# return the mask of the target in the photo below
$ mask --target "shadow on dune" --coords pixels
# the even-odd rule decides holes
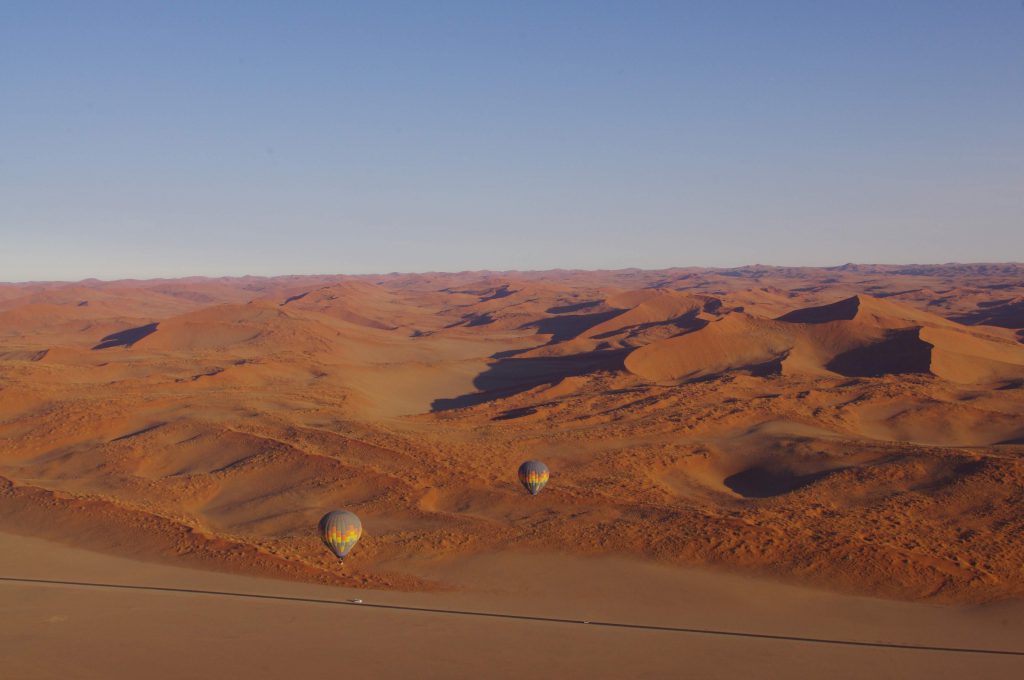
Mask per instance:
[[[511,409],[491,419],[493,421],[511,420],[535,414],[538,409],[534,407],[525,407],[523,408],[519,408]]]
[[[479,298],[479,302],[485,302],[510,296],[515,292],[510,289],[509,285],[506,284],[494,290],[492,294],[488,296],[483,296]]]
[[[692,332],[704,328],[710,322],[699,317],[699,311],[695,310],[667,321],[656,321],[629,326],[628,331],[632,334],[638,333],[650,328],[673,326],[685,332]],[[624,332],[627,328],[618,328],[607,332],[591,336],[595,339],[604,339],[616,336]]]
[[[309,291],[298,294],[292,295],[285,300],[278,306],[284,306],[294,301],[300,300],[308,295],[310,291]]]
[[[766,498],[785,494],[806,486],[833,473],[838,470],[829,470],[808,474],[799,474],[789,471],[774,471],[759,467],[753,467],[725,478],[722,483],[731,490],[740,495],[747,498]]]
[[[520,329],[535,328],[538,334],[552,334],[551,340],[546,344],[553,344],[577,337],[589,329],[607,320],[624,313],[625,310],[615,310],[587,314],[581,314],[546,318],[523,325]]]
[[[154,322],[143,326],[122,330],[104,337],[101,342],[91,349],[98,350],[121,346],[128,347],[132,346],[134,343],[151,334],[157,330],[158,323]]]
[[[519,330],[530,329],[536,329],[536,334],[550,334],[551,338],[541,346],[510,350],[496,353],[490,358],[497,359],[504,359],[528,352],[539,347],[552,345],[579,337],[588,330],[600,324],[609,319],[624,313],[622,309],[581,315],[574,315],[546,318],[519,326]],[[617,334],[613,332],[600,337]]]
[[[844,320],[851,320],[856,317],[861,303],[859,298],[855,296],[828,305],[799,309],[780,316],[777,320],[792,323],[818,324]]]
[[[544,384],[553,383],[566,377],[582,375],[601,370],[623,370],[623,360],[630,350],[614,350],[593,352],[564,357],[519,358],[509,357],[500,359],[474,378],[474,385],[479,391],[455,397],[434,400],[431,405],[432,412],[468,407],[516,394]]]
[[[930,373],[932,345],[919,338],[919,329],[914,329],[891,331],[883,341],[846,352],[835,357],[826,365],[827,369],[848,377],[869,377],[889,374]]]
[[[597,300],[584,302],[561,306],[551,307],[544,311],[548,313],[553,314],[564,314],[579,311],[597,306],[602,303],[598,299]]]
[[[999,326],[1014,329],[1020,328],[1024,323],[1024,300],[1014,299],[985,301],[978,303],[976,310],[963,314],[951,316],[951,320],[968,325],[986,325]]]
[[[447,329],[462,326],[467,327],[471,327],[487,325],[493,323],[494,319],[490,313],[470,313],[465,315],[457,321],[449,324],[444,327]]]
[[[114,442],[126,440],[158,429],[166,424],[166,422],[160,422],[129,433],[110,440],[110,442]]]

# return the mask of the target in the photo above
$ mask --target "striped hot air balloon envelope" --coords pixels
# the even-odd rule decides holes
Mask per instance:
[[[341,560],[345,558],[361,537],[362,527],[359,518],[351,512],[340,510],[336,510],[324,515],[319,522],[319,531],[321,539],[326,546]]]
[[[547,483],[550,475],[548,467],[544,463],[537,460],[529,460],[521,464],[518,470],[518,476],[520,481],[531,495],[537,495]]]

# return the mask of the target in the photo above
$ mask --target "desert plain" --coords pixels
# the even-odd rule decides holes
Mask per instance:
[[[18,677],[155,677],[198,677],[198,662],[210,677],[280,677],[289,670],[321,673],[344,665],[373,677],[513,677],[528,667],[551,677],[737,677],[1021,677],[1024,656],[983,654],[1024,646],[1024,264],[998,264],[459,273],[213,278],[0,284],[0,572],[0,584],[0,648]],[[324,549],[315,532],[319,516],[338,507],[359,514],[365,534],[343,565]],[[863,647],[595,626],[599,622],[981,650],[968,652]],[[547,462],[552,480],[540,495],[529,497],[515,479],[518,463],[533,457]],[[278,594],[281,600],[105,588],[119,583],[215,592]],[[287,597],[413,606],[425,611],[301,603]],[[521,621],[441,613],[455,611],[520,614]]]

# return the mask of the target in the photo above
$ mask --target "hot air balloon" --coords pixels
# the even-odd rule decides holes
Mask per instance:
[[[537,460],[529,460],[521,464],[518,470],[518,476],[520,481],[531,495],[537,495],[549,480],[549,469],[544,463]]]
[[[319,523],[319,529],[321,540],[339,559],[343,560],[359,540],[362,532],[361,522],[356,515],[347,511],[337,510],[328,513],[322,517]]]

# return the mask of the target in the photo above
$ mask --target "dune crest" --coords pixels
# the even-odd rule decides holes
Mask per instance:
[[[774,322],[734,313],[695,332],[651,344],[628,355],[624,365],[636,375],[655,381],[688,380],[740,370],[756,375],[771,371],[784,374],[829,375],[864,377],[918,373],[934,375],[956,383],[990,383],[1024,378],[1024,346],[971,330],[967,327],[900,304],[859,295],[826,305],[795,310],[783,315]]]

